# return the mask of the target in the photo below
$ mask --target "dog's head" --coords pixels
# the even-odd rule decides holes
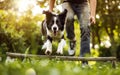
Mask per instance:
[[[65,26],[64,27],[65,21],[65,19],[67,14],[67,10],[65,9],[63,12],[57,15],[52,13],[48,11],[43,11],[43,12],[46,16],[46,21],[47,29],[55,35],[58,33],[56,32],[63,31]]]

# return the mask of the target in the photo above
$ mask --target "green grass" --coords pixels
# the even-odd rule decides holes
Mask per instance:
[[[43,59],[40,60],[36,59],[27,59],[23,61],[16,59],[15,61],[11,62],[1,62],[0,65],[0,75],[25,75],[27,73],[33,73],[35,70],[36,75],[119,75],[120,73],[120,65],[118,62],[117,65],[116,70],[114,67],[113,69],[110,62],[97,62],[96,64],[92,65],[89,67],[84,67],[86,68],[81,67],[81,63],[77,61],[73,62],[75,61],[57,61],[54,59],[55,60]]]

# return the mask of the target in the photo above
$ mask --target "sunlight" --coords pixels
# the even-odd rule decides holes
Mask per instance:
[[[41,9],[39,5],[36,5],[32,10],[33,17],[34,16],[38,14],[42,14],[43,10],[42,7]]]
[[[120,9],[120,5],[119,4],[118,9]]]
[[[99,47],[99,45],[97,43],[94,47],[96,48],[94,49],[98,49]]]
[[[106,9],[109,9],[108,5],[106,5]]]
[[[112,45],[111,44],[109,40],[108,40],[106,41],[105,42],[105,47],[108,48]]]
[[[30,8],[28,7],[33,7],[33,4],[34,6],[36,2],[34,1],[36,0],[19,0],[17,6],[18,4],[18,10],[21,12],[23,12],[27,10],[28,9]]]
[[[3,2],[5,0],[0,0],[0,2]]]
[[[96,17],[98,20],[100,18],[99,14],[97,14]]]
[[[108,0],[105,0],[105,3],[108,3]]]
[[[106,46],[104,47],[109,48],[111,46],[110,39],[109,37],[104,37],[105,39],[105,41],[101,42],[100,46],[101,45],[102,46]]]
[[[61,13],[63,10],[62,5],[57,5],[56,7]]]
[[[34,16],[38,14],[42,14],[43,8],[39,8],[41,7],[38,5],[37,6],[37,1],[35,0],[21,0],[17,1],[18,12],[19,11],[22,15],[22,13],[27,11],[30,10],[32,11],[32,15]]]

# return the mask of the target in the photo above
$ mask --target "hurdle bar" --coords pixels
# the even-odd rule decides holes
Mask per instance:
[[[63,56],[49,55],[38,55],[28,54],[16,53],[6,52],[6,55],[12,57],[23,57],[28,58],[33,57],[42,58],[55,59],[61,60],[74,61],[112,61],[112,66],[115,67],[116,67],[116,57],[84,57],[70,56]]]

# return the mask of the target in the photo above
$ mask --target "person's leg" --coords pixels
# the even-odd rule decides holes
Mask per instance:
[[[63,9],[67,9],[68,11],[66,21],[66,27],[67,37],[69,40],[69,45],[70,47],[68,51],[68,54],[72,56],[75,55],[75,47],[76,43],[74,31],[74,13],[71,7],[68,2],[65,2],[62,4],[63,8]]]
[[[80,23],[81,37],[81,42],[80,49],[81,47],[80,52],[80,56],[83,57],[87,55],[88,54],[90,54],[90,19],[89,21],[90,14],[90,10],[89,6],[87,2],[81,4],[77,4],[72,8],[74,8],[76,13],[75,13],[77,16]],[[83,61],[84,64],[86,62],[87,65],[87,61]]]

